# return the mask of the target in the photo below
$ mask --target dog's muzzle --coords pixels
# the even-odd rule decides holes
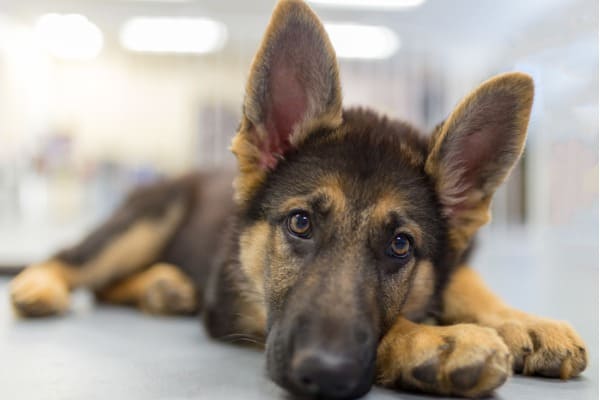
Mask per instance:
[[[375,369],[376,335],[367,325],[355,322],[351,324],[334,320],[322,321],[299,317],[290,323],[273,326],[267,345],[267,368],[272,379],[281,386],[293,393],[304,396],[335,399],[348,399],[360,397],[368,392],[373,382]]]

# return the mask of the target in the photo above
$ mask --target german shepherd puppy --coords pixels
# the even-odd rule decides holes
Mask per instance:
[[[533,97],[533,81],[522,73],[506,73],[485,82],[469,96],[427,137],[405,122],[388,119],[366,109],[343,109],[337,62],[332,46],[317,16],[300,0],[279,1],[251,68],[239,130],[231,145],[240,165],[236,179],[224,172],[198,173],[135,190],[114,215],[81,243],[23,271],[11,284],[12,303],[20,315],[30,317],[64,313],[68,308],[70,290],[79,286],[93,289],[101,301],[135,305],[151,314],[194,313],[202,309],[205,327],[211,336],[230,340],[244,336],[265,342],[268,374],[278,384],[296,394],[333,398],[356,398],[366,393],[374,382],[389,387],[446,395],[476,397],[488,395],[514,372],[566,379],[579,375],[587,365],[586,345],[567,323],[540,318],[511,308],[488,290],[475,271],[467,267],[467,256],[477,229],[488,221],[491,197],[522,154]],[[433,316],[439,325],[421,323]]]

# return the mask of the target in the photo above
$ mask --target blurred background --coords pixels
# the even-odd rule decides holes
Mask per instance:
[[[0,0],[0,266],[11,267],[36,261],[73,242],[112,210],[130,187],[197,168],[235,163],[228,147],[240,118],[244,86],[250,64],[275,2],[271,0],[76,0],[14,1]],[[470,90],[494,74],[515,70],[532,74],[536,83],[536,95],[525,157],[494,201],[494,220],[485,232],[553,233],[592,250],[587,259],[597,265],[598,219],[598,0],[316,0],[309,2],[325,23],[338,53],[346,105],[365,105],[411,122],[425,130],[432,130]]]

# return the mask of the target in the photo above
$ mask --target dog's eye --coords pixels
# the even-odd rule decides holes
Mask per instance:
[[[304,211],[293,211],[289,216],[287,220],[287,225],[289,232],[298,237],[303,238],[309,238],[311,233],[312,229],[310,218],[308,214]]]
[[[410,256],[412,251],[412,247],[411,240],[409,236],[401,233],[396,235],[392,240],[389,245],[387,251],[387,255],[392,257],[405,260]]]

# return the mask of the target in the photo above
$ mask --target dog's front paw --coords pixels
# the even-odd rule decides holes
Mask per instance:
[[[175,267],[169,264],[161,263],[153,266],[149,272],[148,278],[143,291],[139,300],[139,307],[144,311],[150,314],[159,315],[188,314],[192,313],[197,309],[196,300],[196,294],[193,284]]]
[[[480,397],[488,395],[505,381],[511,375],[512,357],[506,345],[495,330],[470,324],[461,324],[449,326],[422,326],[408,333],[391,330],[382,341],[378,350],[378,381],[385,386],[422,391],[437,394],[470,397]]]
[[[10,285],[10,293],[12,304],[19,315],[27,317],[35,317],[46,316],[63,313],[68,309],[69,303],[69,289],[67,283],[50,263],[28,267],[14,278]]]
[[[509,348],[514,358],[514,371],[528,375],[539,375],[549,377],[558,377],[562,379],[568,379],[578,375],[584,370],[587,364],[587,352],[584,342],[569,324],[565,322],[528,316],[527,316],[505,322],[498,326],[497,330]]]

